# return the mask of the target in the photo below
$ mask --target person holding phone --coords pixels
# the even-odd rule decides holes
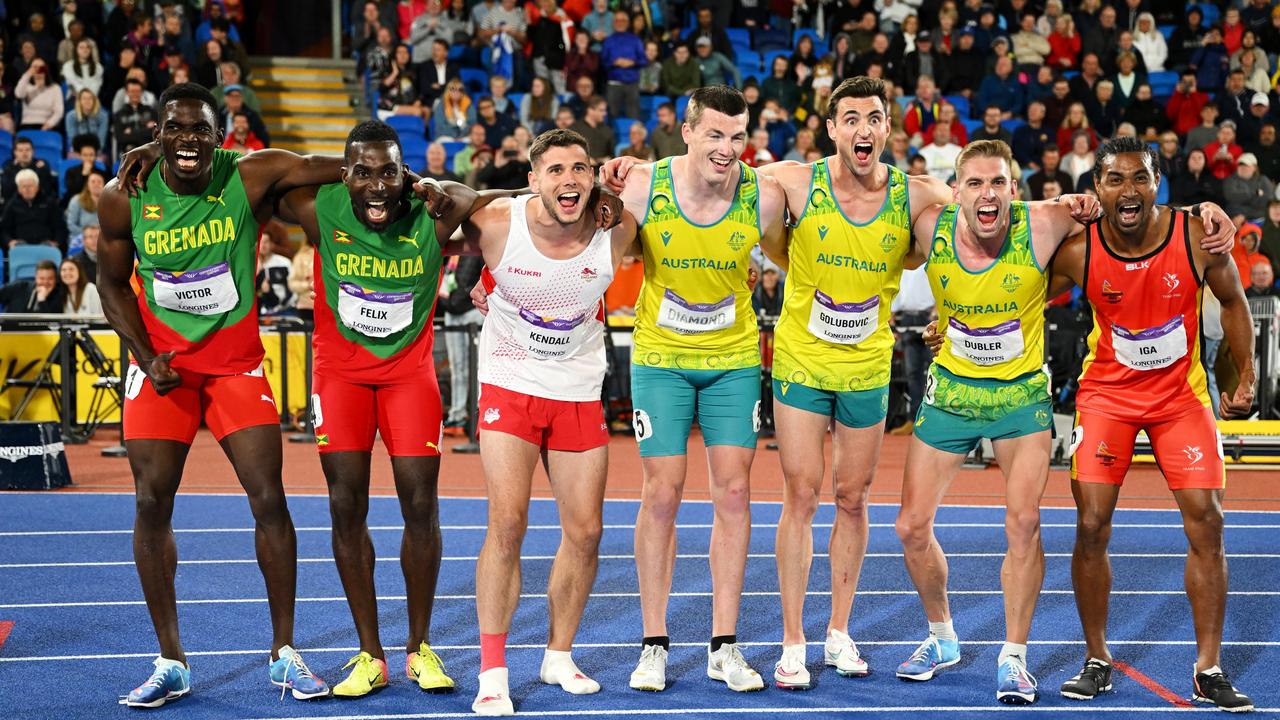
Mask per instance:
[[[55,130],[61,123],[65,110],[63,95],[60,87],[55,83],[51,83],[47,65],[43,59],[35,58],[19,80],[15,89],[15,94],[22,104],[22,123],[18,130]]]

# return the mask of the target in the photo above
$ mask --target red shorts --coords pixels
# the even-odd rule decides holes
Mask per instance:
[[[547,399],[528,395],[488,384],[482,384],[479,400],[480,430],[500,432],[518,437],[545,450],[580,452],[608,445],[609,436],[601,401],[578,402]]]
[[[124,426],[125,439],[162,439],[191,444],[203,418],[218,441],[239,430],[260,425],[279,425],[280,419],[271,388],[261,369],[238,375],[207,375],[188,370],[178,370],[182,383],[162,397],[157,395],[150,380],[136,364],[130,364],[125,385]]]
[[[1078,411],[1071,441],[1072,468],[1070,477],[1081,482],[1122,485],[1132,458],[1135,438],[1139,430],[1146,430],[1156,462],[1171,490],[1190,489],[1223,489],[1226,481],[1221,441],[1212,411],[1208,408],[1200,408],[1173,419],[1157,422],[1130,422]]]
[[[371,452],[376,435],[380,434],[390,456],[439,456],[442,427],[441,399],[434,371],[413,375],[409,382],[389,384],[360,384],[317,374],[313,381],[312,409],[318,448],[321,453],[352,451]]]

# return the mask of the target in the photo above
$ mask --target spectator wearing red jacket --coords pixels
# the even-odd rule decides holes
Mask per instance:
[[[233,115],[233,131],[226,136],[223,146],[224,149],[234,150],[243,154],[247,154],[254,151],[261,150],[266,147],[263,141],[254,134],[251,129],[248,115],[244,112]]]
[[[1224,120],[1219,127],[1216,141],[1205,146],[1204,152],[1208,160],[1210,172],[1219,180],[1223,180],[1235,173],[1238,160],[1243,153],[1243,148],[1235,143],[1236,133],[1236,124],[1230,120]]]
[[[945,101],[936,94],[936,86],[932,78],[928,76],[920,76],[916,86],[916,96],[907,107],[904,114],[904,129],[910,138],[923,135],[935,122]]]
[[[925,144],[933,142],[933,130],[940,124],[949,126],[951,141],[962,147],[968,144],[969,140],[968,131],[957,115],[955,106],[948,104],[942,104],[939,109],[935,122],[923,134]]]
[[[1049,35],[1048,40],[1051,50],[1045,62],[1059,72],[1067,71],[1076,69],[1082,46],[1081,36],[1076,32],[1073,19],[1070,14],[1064,13],[1057,17],[1054,31]]]
[[[1173,129],[1178,135],[1183,136],[1192,129],[1200,124],[1200,110],[1211,100],[1207,94],[1199,91],[1196,84],[1196,76],[1194,71],[1185,71],[1182,75],[1175,92],[1170,98],[1167,105],[1167,114],[1172,124]]]

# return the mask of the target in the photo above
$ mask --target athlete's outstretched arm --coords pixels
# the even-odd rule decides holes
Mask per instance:
[[[132,231],[132,219],[129,199],[117,180],[113,180],[102,192],[99,203],[99,217],[101,232],[98,253],[98,275],[96,279],[104,314],[112,327],[123,339],[140,367],[151,379],[157,394],[163,395],[179,385],[182,379],[168,366],[173,353],[156,354],[150,340],[137,305],[137,298],[130,283],[133,270],[136,251]]]
[[[1254,365],[1254,329],[1247,301],[1235,262],[1230,255],[1211,254],[1202,249],[1201,242],[1205,233],[1200,224],[1190,221],[1191,243],[1197,264],[1203,264],[1204,280],[1221,304],[1221,320],[1225,339],[1237,368],[1239,382],[1233,395],[1223,392],[1220,399],[1220,410],[1223,418],[1247,417],[1253,405],[1256,377]]]
[[[242,181],[251,204],[254,206],[255,214],[267,203],[267,207],[273,207],[276,198],[296,188],[341,182],[341,170],[346,161],[340,156],[302,155],[279,149],[265,149],[248,154],[238,161]]]

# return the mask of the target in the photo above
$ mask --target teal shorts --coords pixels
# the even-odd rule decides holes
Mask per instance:
[[[1052,425],[1052,408],[1049,392],[1049,377],[1044,371],[1036,371],[1011,380],[1001,380],[959,377],[934,363],[930,368],[923,400],[920,406],[913,431],[916,437],[931,447],[950,453],[966,455],[975,449],[983,438],[995,441],[1014,438],[1049,430]]]
[[[760,366],[729,370],[686,370],[632,365],[632,383],[633,426],[642,457],[685,455],[693,418],[696,413],[706,446],[725,445],[755,448],[760,424]]]
[[[832,417],[840,424],[850,428],[864,428],[873,426],[885,420],[887,414],[888,386],[864,391],[831,391],[818,389],[793,382],[784,382],[774,377],[772,383],[774,400],[790,407],[827,417]]]

